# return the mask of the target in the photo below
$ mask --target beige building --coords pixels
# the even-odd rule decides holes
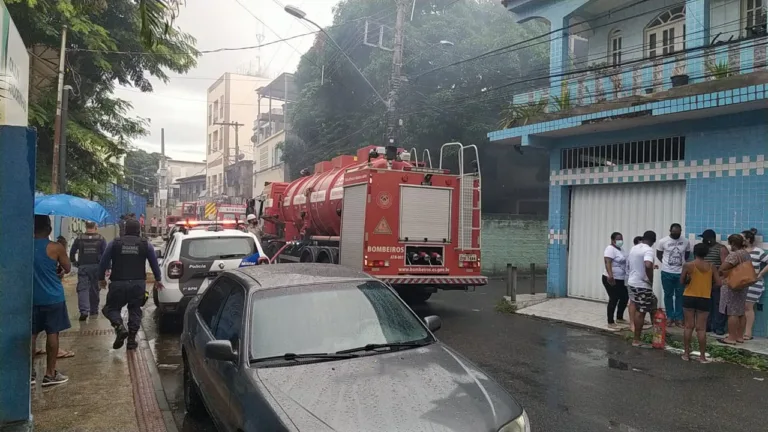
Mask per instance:
[[[258,115],[259,110],[254,97],[256,90],[271,82],[268,78],[230,73],[226,73],[208,88],[207,99],[208,103],[206,141],[206,189],[209,198],[225,196],[237,198],[249,198],[252,193],[252,163],[254,156],[250,139],[252,134],[251,126]],[[239,158],[236,157],[236,146],[240,154]],[[236,164],[237,159],[242,162]]]
[[[282,147],[286,139],[286,135],[290,130],[287,120],[287,109],[290,109],[290,103],[296,100],[296,90],[293,74],[283,73],[267,85],[257,90],[260,110],[257,120],[253,124],[253,136],[251,140],[254,146],[253,179],[253,197],[260,196],[266,183],[287,181],[289,173],[282,159]]]

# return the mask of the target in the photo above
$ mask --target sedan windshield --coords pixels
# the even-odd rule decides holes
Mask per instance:
[[[260,359],[283,356],[287,353],[295,354],[312,353],[332,353],[364,347],[371,344],[394,344],[412,342],[431,343],[432,337],[416,316],[402,305],[394,293],[379,281],[368,281],[332,284],[299,286],[282,289],[267,290],[255,296],[253,301],[250,352],[251,359]]]

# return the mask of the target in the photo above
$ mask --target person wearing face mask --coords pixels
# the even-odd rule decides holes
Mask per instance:
[[[664,295],[664,304],[667,312],[668,326],[674,325],[678,327],[682,327],[683,319],[683,313],[682,300],[684,287],[680,282],[680,276],[682,272],[683,264],[688,260],[691,250],[691,245],[688,240],[682,237],[682,226],[678,223],[673,223],[670,227],[670,232],[669,236],[662,238],[657,245],[656,252],[658,260],[662,262],[661,269],[661,279]]]
[[[628,292],[625,284],[626,276],[626,255],[622,249],[623,245],[623,237],[621,233],[615,232],[611,234],[611,244],[607,246],[604,252],[604,268],[602,276],[602,282],[609,297],[609,301],[607,307],[607,319],[609,328],[617,330],[627,322],[623,319],[628,300]],[[614,312],[616,318],[614,321]]]
[[[724,336],[727,317],[719,311],[720,307],[721,287],[719,284],[714,284],[712,290],[710,301],[710,311],[707,322],[707,331],[715,333],[718,336]],[[718,270],[728,255],[728,249],[717,241],[717,235],[713,229],[707,229],[700,235],[702,242],[710,248],[704,260],[713,265]]]

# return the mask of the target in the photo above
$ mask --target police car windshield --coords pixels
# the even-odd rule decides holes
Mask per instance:
[[[251,255],[257,251],[254,240],[249,237],[211,237],[209,238],[185,239],[182,244],[181,255],[184,257],[194,259],[218,259],[241,258]]]

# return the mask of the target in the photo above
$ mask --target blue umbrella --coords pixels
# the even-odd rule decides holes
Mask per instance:
[[[109,215],[103,206],[95,202],[74,196],[63,194],[49,195],[36,197],[34,212],[37,215],[48,215],[70,217],[92,221],[101,224],[107,219]]]

